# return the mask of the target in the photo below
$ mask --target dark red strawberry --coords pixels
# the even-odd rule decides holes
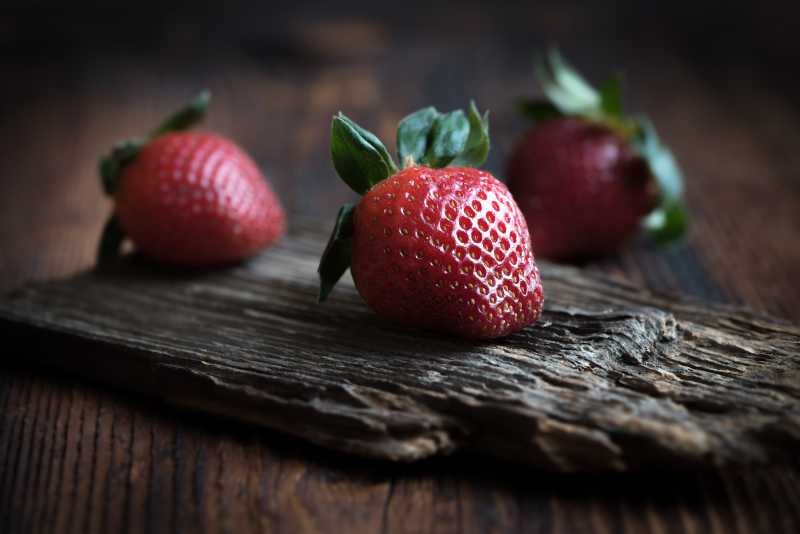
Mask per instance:
[[[528,229],[523,216],[506,187],[487,172],[470,167],[484,162],[489,148],[487,117],[479,114],[473,103],[467,115],[460,111],[442,114],[429,107],[404,118],[398,130],[398,155],[405,167],[399,171],[380,140],[341,114],[333,118],[331,147],[334,164],[341,178],[362,196],[357,205],[345,205],[340,211],[335,230],[320,262],[321,300],[325,298],[349,266],[358,291],[370,307],[385,318],[404,325],[445,332],[469,338],[489,338],[507,335],[535,321],[541,313],[543,298],[539,275],[530,246]]]
[[[116,146],[111,155],[101,162],[101,173],[106,192],[115,199],[114,214],[106,226],[100,248],[101,257],[118,253],[123,236],[128,236],[142,252],[159,261],[187,265],[210,265],[236,262],[251,256],[275,241],[283,234],[285,226],[284,213],[279,201],[250,157],[231,141],[213,133],[180,131],[202,120],[210,97],[205,92],[188,107],[174,115],[145,140],[135,139]]]
[[[646,161],[616,132],[602,125],[579,118],[565,117],[543,122],[526,133],[508,163],[509,186],[535,232],[533,236],[537,256],[555,259],[569,259],[582,256],[594,256],[615,250],[639,231],[641,219],[658,204],[658,190]]]
[[[619,82],[614,78],[597,91],[585,82],[554,50],[538,64],[538,77],[548,101],[525,102],[522,109],[537,122],[519,141],[509,160],[507,170],[509,186],[533,231],[532,239],[536,256],[560,260],[572,260],[598,256],[615,251],[644,227],[662,243],[681,236],[686,228],[686,215],[681,201],[682,178],[671,152],[660,143],[651,124],[643,119],[635,120],[622,115]]]

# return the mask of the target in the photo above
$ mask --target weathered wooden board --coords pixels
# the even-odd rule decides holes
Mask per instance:
[[[0,301],[0,330],[6,343],[27,342],[40,361],[66,371],[163,398],[170,403],[274,428],[329,448],[391,460],[410,461],[462,449],[557,471],[622,470],[653,467],[771,461],[795,455],[800,441],[800,328],[731,308],[711,307],[647,293],[622,282],[587,274],[575,268],[542,265],[547,306],[540,323],[502,341],[474,344],[429,333],[404,330],[382,321],[365,307],[348,278],[324,305],[316,304],[316,264],[325,236],[304,230],[249,264],[228,269],[203,271],[169,271],[135,258],[66,280],[30,285]]]

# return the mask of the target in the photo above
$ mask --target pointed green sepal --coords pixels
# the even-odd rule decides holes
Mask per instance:
[[[428,107],[419,110],[403,118],[399,124],[397,134],[397,154],[401,165],[405,166],[405,162],[421,162],[426,154],[429,140],[428,138],[432,127],[439,113],[434,107]]]
[[[466,114],[461,109],[442,114],[432,107],[424,108],[405,117],[400,123],[397,134],[397,143],[398,155],[404,167],[415,164],[422,164],[434,168],[440,168],[452,165],[465,166],[480,166],[485,160],[490,149],[488,112],[481,115],[472,101]]]
[[[652,172],[656,179],[662,196],[665,200],[672,201],[681,198],[684,189],[682,173],[672,152],[661,142],[651,121],[645,118],[640,118],[637,123],[638,128],[631,141],[638,152],[648,163]]]
[[[638,129],[632,141],[637,151],[647,162],[658,185],[660,196],[659,204],[644,221],[644,227],[649,234],[655,237],[658,242],[663,243],[680,238],[686,231],[688,227],[688,216],[682,199],[684,184],[682,173],[672,153],[660,140],[651,121],[643,117],[637,123]]]
[[[351,261],[352,239],[354,228],[354,222],[355,204],[346,204],[340,208],[334,228],[320,261],[318,272],[320,279],[320,288],[318,302],[324,302],[337,282],[350,266]]]
[[[469,133],[464,150],[450,164],[454,166],[468,166],[477,167],[483,164],[487,158],[490,150],[489,127],[489,113],[488,109],[483,115],[480,114],[474,101],[471,101],[467,117],[469,125]]]
[[[152,139],[165,133],[188,129],[203,120],[211,98],[210,91],[204,90],[186,106],[166,119],[163,123],[146,138],[133,138],[116,144],[108,155],[101,159],[99,165],[100,176],[104,192],[111,197],[115,193],[121,171],[129,163],[134,160],[143,147]]]
[[[456,110],[448,113],[439,114],[431,127],[429,144],[425,155],[420,162],[434,168],[446,167],[460,154],[465,150],[470,127],[463,110]]]
[[[138,138],[134,138],[119,143],[113,147],[110,154],[101,159],[99,168],[103,189],[106,195],[113,196],[116,191],[119,175],[124,166],[133,160],[146,143],[144,139]]]
[[[543,92],[561,113],[568,115],[594,115],[600,108],[601,96],[577,71],[566,62],[556,48],[550,48],[546,54],[537,58],[535,65],[536,75]]]
[[[118,257],[122,243],[125,239],[125,235],[120,226],[116,216],[112,215],[105,224],[98,245],[96,262],[99,264],[106,262],[111,259]]]
[[[155,130],[150,135],[150,139],[166,133],[185,130],[190,128],[198,124],[204,120],[211,100],[211,93],[207,90],[203,90],[187,105],[169,117]]]
[[[689,221],[688,213],[683,203],[679,200],[664,202],[646,217],[642,222],[644,230],[660,244],[665,244],[682,238],[686,233],[688,229]]]
[[[520,111],[526,116],[538,122],[561,116],[577,116],[604,123],[626,135],[628,125],[623,115],[621,87],[621,77],[617,74],[602,84],[599,90],[590,84],[564,59],[556,48],[550,48],[546,53],[536,58],[535,63],[536,76],[546,99],[542,100],[526,100],[519,104]]]
[[[374,185],[395,173],[397,168],[385,147],[375,135],[360,127],[340,112],[332,119],[331,134],[331,154],[334,166],[342,179],[357,193],[364,194]]]
[[[600,88],[600,99],[599,106],[603,113],[610,117],[614,117],[620,119],[624,117],[622,98],[622,84],[620,75],[615,75],[604,82]]]

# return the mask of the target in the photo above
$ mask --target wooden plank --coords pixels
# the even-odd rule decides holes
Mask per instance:
[[[410,461],[461,449],[557,471],[629,470],[668,463],[689,465],[760,462],[788,457],[800,438],[800,329],[738,309],[707,306],[648,293],[624,283],[566,267],[542,266],[548,306],[540,323],[502,341],[477,344],[398,328],[382,321],[363,305],[351,283],[337,290],[329,304],[317,305],[315,267],[324,236],[313,230],[300,231],[280,246],[248,264],[226,270],[168,271],[137,259],[62,281],[28,286],[0,302],[1,332],[35,348],[33,357],[60,368],[128,389],[158,396],[171,403],[281,430],[325,447],[389,460]],[[53,357],[55,347],[68,348],[70,357]]]

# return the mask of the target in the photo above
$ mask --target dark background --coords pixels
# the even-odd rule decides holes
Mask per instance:
[[[800,248],[797,233],[800,228],[800,7],[794,2],[570,2],[508,3],[228,2],[209,5],[144,2],[115,7],[37,2],[0,6],[0,290],[9,290],[26,281],[67,275],[92,265],[97,235],[110,206],[101,194],[96,175],[96,160],[114,141],[149,130],[158,120],[205,86],[215,94],[208,126],[234,138],[257,159],[293,217],[330,219],[350,193],[331,171],[327,149],[330,115],[341,109],[378,134],[390,145],[398,118],[429,103],[446,110],[465,106],[470,98],[491,109],[492,153],[487,167],[502,178],[504,159],[526,124],[513,110],[516,97],[535,93],[531,56],[553,42],[594,82],[617,70],[625,75],[628,107],[648,112],[684,167],[693,226],[686,242],[662,251],[641,242],[588,268],[625,276],[655,289],[685,293],[706,299],[741,303],[796,322],[800,317]],[[0,368],[0,532],[195,532],[513,531],[800,532],[800,472],[796,466],[618,476],[555,476],[460,458],[396,467],[332,455],[271,433],[168,411],[158,404],[25,366],[25,348],[5,347]]]

